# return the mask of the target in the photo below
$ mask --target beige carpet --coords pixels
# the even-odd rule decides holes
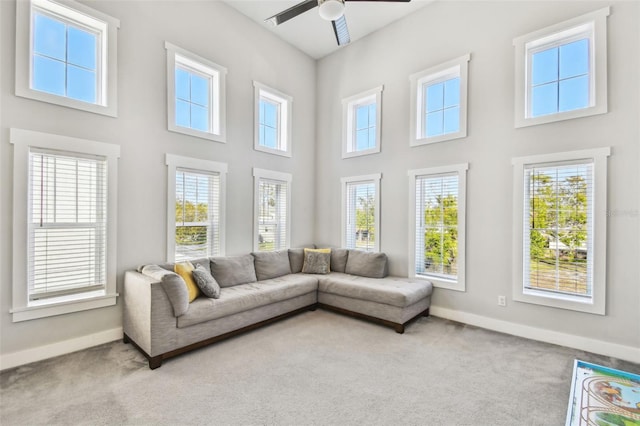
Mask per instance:
[[[634,372],[640,371],[639,365],[466,326],[433,317],[423,318],[408,326],[405,335],[398,335],[393,330],[326,311],[319,310],[302,314],[165,362],[159,370],[149,370],[145,359],[130,345],[116,342],[0,373],[0,422],[3,426],[16,425],[186,424],[301,425],[315,424],[332,425],[563,425],[565,419],[574,357]]]

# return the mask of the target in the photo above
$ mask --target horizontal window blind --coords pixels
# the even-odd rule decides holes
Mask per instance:
[[[220,255],[220,192],[221,181],[219,173],[194,171],[186,169],[176,168],[176,207],[175,261],[215,256]]]
[[[416,221],[415,274],[420,275],[434,275],[452,279],[456,279],[458,274],[458,214],[459,180],[458,172],[438,175],[416,176]]]
[[[269,251],[278,250],[286,248],[287,234],[287,212],[288,208],[287,203],[289,187],[288,182],[261,178],[260,177],[258,185],[258,199],[259,203],[258,210],[258,247],[260,251]]]
[[[593,245],[593,162],[577,162],[579,163],[537,165],[525,167],[525,199],[523,236],[524,246],[524,288],[592,297]]]
[[[31,150],[29,157],[29,190],[28,259],[28,283],[29,301],[105,289],[106,283],[106,261],[107,181],[106,158],[86,156],[50,151]]]
[[[346,222],[345,236],[346,248],[370,251],[375,250],[376,229],[375,228],[375,211],[377,200],[376,187],[375,182],[370,181],[366,182],[350,182],[346,184]]]

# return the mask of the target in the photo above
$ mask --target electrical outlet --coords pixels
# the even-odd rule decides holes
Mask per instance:
[[[498,296],[498,305],[504,307],[506,306],[506,297],[504,296]]]

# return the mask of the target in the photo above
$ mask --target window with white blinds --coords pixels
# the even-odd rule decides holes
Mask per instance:
[[[106,204],[107,194],[105,158],[85,156],[32,149],[29,158],[29,198],[28,285],[29,301],[105,289],[106,284]]]
[[[205,257],[224,256],[225,252],[224,240],[225,230],[225,193],[227,164],[208,160],[180,156],[172,154],[166,154],[166,163],[168,167],[167,221],[167,262],[174,262]]]
[[[216,172],[201,172],[178,168],[176,172],[175,184],[176,188],[175,197],[175,261],[214,256],[220,256],[220,174]]]
[[[290,208],[291,175],[284,173],[272,172],[258,169],[254,169],[255,183],[255,200],[256,228],[254,246],[255,251],[271,251],[289,248]]]
[[[524,230],[523,235],[525,259],[524,264],[524,288],[591,297],[592,292],[593,246],[593,163],[580,161],[572,164],[529,165],[525,167],[525,205],[523,214]]]
[[[358,249],[368,251],[379,251],[379,197],[380,175],[343,178],[343,227],[342,246],[351,249]]]
[[[606,163],[610,151],[609,147],[590,150],[514,158],[514,300],[599,314],[605,314],[606,256]]]
[[[12,321],[17,322],[116,305],[117,212],[117,162],[120,152],[118,145],[58,135],[12,128],[10,132],[10,141],[13,145],[13,234]]]
[[[465,291],[464,275],[465,253],[465,204],[467,164],[409,171],[412,212],[410,223],[410,237],[413,242],[409,271],[409,276],[428,278],[437,286],[461,291]]]

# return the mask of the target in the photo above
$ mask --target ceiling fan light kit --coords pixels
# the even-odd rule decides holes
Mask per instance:
[[[328,21],[334,21],[343,16],[345,7],[344,0],[318,0],[319,11],[319,15],[324,19]]]

